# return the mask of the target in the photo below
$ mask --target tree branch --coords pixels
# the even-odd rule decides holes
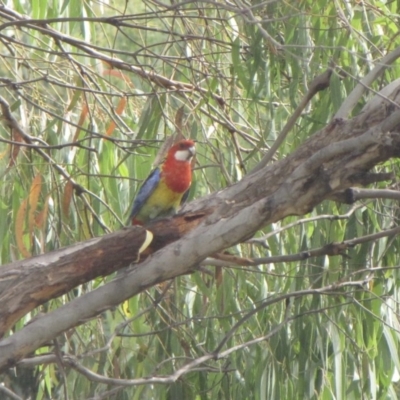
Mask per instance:
[[[375,113],[372,120],[379,124],[371,128],[368,119],[363,115],[348,121],[335,121],[316,134],[289,156],[246,177],[241,181],[223,190],[189,204],[169,222],[161,221],[147,227],[154,235],[153,250],[162,248],[123,276],[72,301],[34,321],[16,333],[0,342],[0,368],[12,365],[42,344],[104,310],[119,304],[128,298],[157,283],[194,271],[199,263],[208,256],[248,239],[260,228],[290,215],[302,215],[338,190],[344,190],[354,185],[357,179],[378,163],[400,154],[400,132],[395,129],[400,121],[400,112],[388,108]],[[156,234],[163,228],[166,235],[170,226],[176,226],[175,239]],[[115,251],[112,260],[107,261],[113,265],[127,260],[118,259]],[[44,266],[34,269],[39,278],[45,271]],[[127,240],[119,245],[131,246],[131,242]],[[90,268],[97,268],[93,262]],[[11,263],[10,269],[16,270]],[[96,275],[91,271],[91,277]]]
[[[293,127],[303,111],[314,96],[320,91],[324,90],[329,87],[330,83],[330,78],[332,74],[332,68],[328,69],[314,79],[311,83],[309,88],[306,94],[304,95],[296,109],[291,116],[278,136],[274,143],[257,166],[252,170],[252,173],[258,171],[264,167],[272,160],[273,156],[276,152],[287,136],[290,131]]]
[[[399,46],[380,60],[379,61],[372,71],[371,71],[364,77],[360,81],[353,90],[343,103],[335,115],[335,119],[347,118],[364,93],[381,74],[396,60],[400,57],[400,47]],[[387,95],[387,93],[383,93],[379,92],[381,98]]]
[[[177,81],[158,74],[152,71],[148,71],[141,67],[135,66],[115,57],[108,56],[97,50],[105,51],[110,49],[98,47],[62,33],[41,22],[24,16],[5,6],[0,7],[0,15],[11,21],[5,26],[11,26],[13,21],[18,24],[22,24],[27,27],[40,32],[54,39],[71,45],[82,51],[87,55],[103,61],[107,63],[114,68],[131,72],[145,79],[150,81],[160,87],[166,88],[170,90],[181,91],[194,91],[202,94],[206,94],[214,98],[220,106],[224,106],[225,100],[220,96],[214,93],[209,93],[208,90],[193,84]],[[116,54],[115,49],[112,54]],[[112,22],[112,19],[107,20]]]

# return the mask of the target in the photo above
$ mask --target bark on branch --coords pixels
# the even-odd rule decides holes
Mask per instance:
[[[400,155],[400,110],[383,101],[351,120],[334,120],[286,158],[263,168],[224,190],[188,204],[180,214],[170,220],[160,221],[146,228],[155,235],[147,254],[154,253],[121,277],[39,318],[11,336],[0,341],[0,369],[11,366],[44,343],[71,328],[157,283],[184,274],[193,272],[200,261],[215,253],[247,239],[262,227],[290,215],[303,215],[325,199],[332,198],[335,193],[364,182],[371,168],[379,163]],[[73,265],[76,274],[79,257],[85,261],[85,272],[78,277],[63,275],[62,290],[59,286],[48,291],[49,298],[60,294],[69,287],[112,271],[137,258],[137,251],[131,252],[134,228],[113,235],[118,239],[114,245],[111,258],[106,258],[107,249],[101,249],[101,256],[88,263],[85,255],[90,244],[77,244],[83,248],[73,256],[76,264],[65,263],[64,267],[52,270],[51,280],[55,280]],[[1,292],[10,305],[13,287],[19,281],[18,292],[27,292],[26,298],[43,301],[47,298],[46,294],[30,290],[28,276],[49,281],[47,265],[40,265],[33,259],[6,266],[8,272],[23,270],[26,277],[20,282],[21,274],[5,276],[8,287]],[[389,98],[399,104],[399,90],[395,89]],[[51,254],[55,259],[68,252],[68,248]],[[12,312],[19,317],[24,314],[18,307]],[[108,236],[101,239],[95,239],[92,244],[108,240]],[[105,262],[100,269],[100,257]]]

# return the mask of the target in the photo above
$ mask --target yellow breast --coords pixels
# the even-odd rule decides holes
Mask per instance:
[[[168,188],[163,180],[161,180],[157,187],[147,200],[145,204],[140,211],[137,216],[139,220],[148,221],[157,218],[165,217],[174,214],[178,209],[180,205],[183,193],[177,193],[170,190]]]

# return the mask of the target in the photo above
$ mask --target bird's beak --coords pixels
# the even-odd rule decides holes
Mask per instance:
[[[190,147],[189,146],[188,150],[190,154],[190,158],[193,157],[194,157],[195,153],[196,153],[195,148],[194,146]]]

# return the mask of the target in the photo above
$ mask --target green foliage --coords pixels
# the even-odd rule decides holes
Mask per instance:
[[[51,146],[42,151],[14,146],[24,139],[1,124],[0,129],[0,257],[3,264],[25,256],[42,253],[118,229],[124,224],[136,191],[149,172],[163,140],[178,131],[198,141],[198,155],[191,198],[197,198],[235,183],[260,162],[305,94],[312,79],[327,69],[332,60],[336,66],[330,88],[314,97],[274,157],[276,161],[288,155],[316,131],[327,124],[359,80],[369,72],[380,58],[394,47],[399,25],[396,1],[344,2],[311,1],[254,3],[251,11],[243,11],[244,2],[182,2],[108,2],[65,0],[19,2],[6,1],[6,6],[33,19],[49,19],[48,24],[11,23],[2,29],[0,65],[2,92],[19,123],[39,146]],[[191,361],[214,351],[225,338],[217,359],[198,365],[169,384],[120,385],[96,381],[74,369],[53,364],[37,366],[36,399],[60,398],[171,399],[395,399],[400,397],[399,321],[399,236],[375,238],[356,245],[344,256],[299,257],[297,261],[269,263],[264,257],[287,256],[320,248],[330,243],[357,239],[398,225],[398,206],[393,200],[371,200],[348,206],[324,202],[304,218],[291,217],[265,228],[251,241],[228,250],[232,255],[259,260],[257,266],[223,268],[208,264],[203,271],[154,288],[56,339],[62,352],[76,356],[83,367],[105,377],[127,379],[172,375]],[[41,307],[48,311],[108,281],[101,278]],[[398,76],[398,66],[394,64],[373,87],[375,91]],[[39,200],[34,208],[29,198],[36,175],[42,178]],[[67,175],[84,189],[78,197],[68,190]],[[97,54],[121,60],[127,64],[119,70]],[[380,172],[398,171],[397,160],[379,167]],[[19,394],[26,380],[8,385]],[[13,21],[0,7],[0,23]],[[20,329],[38,310],[19,321],[15,329]],[[53,347],[37,350],[36,355],[54,351]],[[46,31],[46,26],[63,35],[58,37]],[[381,267],[371,279],[370,267]],[[180,91],[176,83],[193,85]],[[176,121],[183,106],[183,124]],[[29,225],[29,209],[35,222]],[[26,213],[20,207],[26,199]]]

